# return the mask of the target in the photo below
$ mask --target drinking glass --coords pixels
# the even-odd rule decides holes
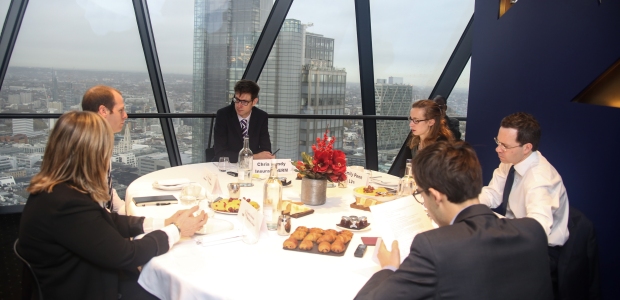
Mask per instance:
[[[227,157],[220,157],[219,159],[218,168],[220,172],[226,172],[228,167],[229,162],[229,158]]]
[[[239,199],[240,197],[240,183],[228,183],[227,188],[228,186],[229,195],[229,199]]]
[[[202,187],[198,184],[194,183],[190,183],[182,188],[180,198],[181,204],[184,206],[192,206],[197,205],[201,195],[202,191]]]

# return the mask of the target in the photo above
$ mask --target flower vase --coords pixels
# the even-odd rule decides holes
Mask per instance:
[[[304,177],[302,178],[301,195],[301,200],[304,204],[311,205],[322,205],[326,203],[327,179],[312,179]]]

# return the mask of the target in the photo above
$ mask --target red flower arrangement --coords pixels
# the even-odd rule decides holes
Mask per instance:
[[[327,131],[323,134],[323,139],[317,137],[317,143],[312,146],[314,156],[311,156],[302,151],[302,161],[298,161],[295,163],[296,171],[303,177],[314,179],[326,179],[332,182],[341,182],[346,180],[346,155],[340,150],[334,150],[333,145],[335,141],[335,137],[328,138]]]

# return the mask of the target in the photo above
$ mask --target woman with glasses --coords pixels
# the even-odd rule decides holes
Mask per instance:
[[[441,106],[432,100],[419,100],[413,103],[409,113],[408,122],[411,131],[408,136],[407,141],[395,159],[388,173],[395,176],[402,177],[405,171],[405,163],[407,159],[413,159],[418,151],[438,141],[453,141],[454,137],[449,129],[444,117],[445,113]]]
[[[441,106],[431,100],[420,100],[413,103],[408,119],[411,132],[409,139],[408,146],[411,151],[411,158],[415,157],[416,153],[420,150],[438,141],[452,141],[454,138],[445,121],[444,117],[445,111],[442,110]]]
[[[191,236],[206,223],[207,215],[203,212],[193,217],[198,207],[178,212],[168,219],[148,219],[110,213],[103,205],[110,200],[107,176],[110,161],[114,144],[113,131],[108,122],[96,113],[71,111],[61,116],[50,135],[43,159],[40,172],[33,177],[27,190],[31,193],[22,213],[17,251],[30,263],[39,282],[43,298],[54,299],[156,299],[137,284],[137,266],[145,265],[151,258],[167,252],[180,238]],[[128,239],[146,232],[151,231],[139,239]]]

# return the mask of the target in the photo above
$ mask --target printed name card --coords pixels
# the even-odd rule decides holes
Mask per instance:
[[[271,166],[271,160],[265,159],[261,160],[253,160],[253,172],[256,174],[269,174]],[[278,173],[289,173],[294,172],[294,167],[290,159],[275,159],[276,162]]]
[[[242,229],[242,239],[247,243],[254,243],[258,240],[262,223],[263,214],[246,201],[241,201],[237,217],[238,221],[242,224],[241,231]]]
[[[362,186],[366,186],[368,182],[368,175],[363,167],[359,166],[349,166],[346,171],[347,179],[347,184],[348,186],[353,188]]]
[[[206,187],[207,192],[213,195],[220,195],[222,194],[222,190],[220,186],[217,174],[210,172],[207,168],[206,172],[206,176],[204,178],[207,183],[207,189]]]

